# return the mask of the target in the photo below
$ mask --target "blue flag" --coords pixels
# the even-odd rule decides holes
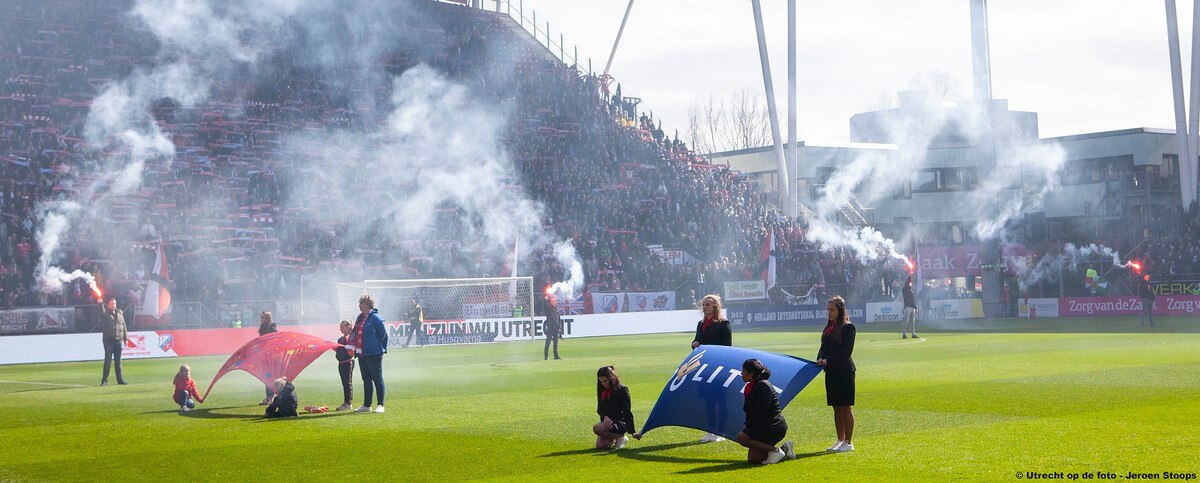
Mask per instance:
[[[679,426],[697,429],[734,439],[744,426],[743,393],[744,383],[740,377],[743,361],[753,358],[760,360],[771,372],[770,383],[776,387],[781,410],[820,373],[821,368],[811,361],[790,356],[736,347],[701,345],[691,352],[667,382],[642,429],[643,434],[660,426]]]

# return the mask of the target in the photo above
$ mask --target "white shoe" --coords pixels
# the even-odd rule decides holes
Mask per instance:
[[[762,463],[764,465],[777,463],[786,457],[786,453],[782,450],[777,448],[776,450],[768,454],[766,458]]]
[[[359,413],[370,412],[371,408],[368,406],[364,405],[354,410],[355,413]]]
[[[383,405],[379,405],[375,408],[374,412],[377,413],[384,413],[385,411],[385,409]]]
[[[335,410],[337,411],[350,410],[354,408],[350,405],[351,404],[346,403],[344,403],[336,408]]]
[[[623,449],[625,446],[628,440],[627,436],[623,435],[616,440],[613,449],[616,450]]]
[[[794,449],[794,445],[792,441],[787,441],[779,448],[785,452],[787,459],[791,460],[796,458]]]
[[[273,397],[267,397],[258,404],[261,405],[271,405],[274,399]]]
[[[828,452],[837,452],[841,450],[841,448],[845,443],[844,441],[840,440],[836,442],[830,447],[825,450]]]
[[[711,433],[707,433],[698,441],[701,443],[706,443],[723,441],[726,439],[716,434]]]
[[[845,442],[837,451],[838,452],[850,452],[854,451],[854,447],[852,443]]]
[[[185,406],[181,406],[180,411],[180,413],[183,413],[191,411],[192,409]]]

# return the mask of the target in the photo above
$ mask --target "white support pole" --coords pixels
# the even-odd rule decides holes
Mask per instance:
[[[1185,187],[1190,181],[1190,163],[1186,159],[1190,152],[1188,136],[1188,126],[1184,101],[1183,75],[1182,73],[1179,34],[1175,0],[1165,0],[1167,21],[1168,41],[1176,122],[1176,133],[1180,162],[1181,200],[1182,204],[1185,208],[1189,206],[1195,193]],[[1188,173],[1185,177],[1184,168],[1185,163],[1189,166]],[[1148,206],[1151,200],[1147,200]]]
[[[621,24],[612,48],[610,52],[610,56],[606,64],[603,74],[605,75],[609,74],[616,52],[632,8],[633,6],[634,0],[629,0]]]
[[[993,99],[990,72],[990,51],[986,0],[972,0],[970,6],[970,16],[972,27],[971,31],[972,39],[972,63],[974,99],[983,106]]]
[[[764,82],[769,115],[772,131],[772,135],[777,166],[777,175],[783,211],[788,216],[794,216],[797,207],[787,201],[790,194],[790,181],[782,143],[777,110],[770,71],[769,60],[763,25],[760,0],[752,0],[752,6],[755,23],[760,61]]]
[[[799,172],[798,167],[798,154],[797,91],[797,74],[796,11],[796,0],[788,0],[788,133],[788,147],[786,159],[788,171],[794,175]],[[798,203],[799,193],[790,191],[786,202],[793,205]],[[790,183],[793,189],[797,188],[794,183]]]
[[[1200,29],[1196,28],[1200,25],[1200,0],[1193,0],[1193,11],[1190,92],[1189,131],[1189,153],[1186,160],[1181,159],[1180,165],[1181,173],[1187,173],[1190,182],[1184,188],[1191,193],[1190,197],[1194,200],[1197,195],[1198,174],[1200,176]],[[1189,205],[1184,205],[1184,210],[1188,209]],[[1188,171],[1184,171],[1186,165]]]

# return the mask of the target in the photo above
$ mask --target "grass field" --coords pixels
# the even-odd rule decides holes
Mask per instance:
[[[1127,317],[1089,320],[979,321],[923,331],[921,340],[900,340],[897,324],[861,325],[854,356],[859,367],[854,454],[823,454],[835,438],[820,376],[784,410],[799,458],[768,467],[744,464],[745,450],[733,442],[697,444],[698,430],[662,427],[617,452],[592,450],[596,367],[612,363],[631,390],[637,423],[643,423],[668,376],[688,351],[689,333],[563,340],[563,361],[542,361],[542,341],[394,350],[384,358],[388,393],[386,414],[327,413],[286,420],[260,420],[262,385],[241,371],[226,376],[199,410],[181,416],[170,400],[171,380],[180,359],[131,360],[124,363],[129,386],[98,387],[100,362],[0,366],[0,480],[407,480],[655,480],[688,475],[717,480],[849,481],[960,480],[1016,481],[1030,472],[1111,472],[1122,478],[1128,472],[1197,474],[1200,466],[1200,319],[1163,319],[1158,327],[1141,329]],[[735,332],[735,345],[814,358],[818,343],[817,327],[797,331]],[[296,381],[300,404],[337,405],[341,395],[332,354],[325,354]],[[187,358],[202,391],[226,357]]]

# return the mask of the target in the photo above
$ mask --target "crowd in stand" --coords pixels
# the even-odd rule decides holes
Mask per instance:
[[[805,222],[772,211],[755,182],[725,166],[708,164],[675,135],[671,137],[609,78],[580,72],[563,64],[497,14],[436,2],[409,2],[427,21],[377,64],[393,76],[424,62],[483,96],[513,106],[503,146],[518,171],[511,183],[545,205],[544,229],[560,239],[570,239],[580,255],[590,290],[675,291],[681,295],[720,292],[722,282],[762,278],[761,252],[768,233],[774,233],[779,286],[798,292],[843,293],[858,301],[894,297],[886,288],[902,278],[902,268],[886,262],[863,262],[847,250],[826,248],[807,239]],[[99,217],[72,230],[55,265],[97,273],[104,284],[126,300],[135,299],[160,241],[167,256],[174,301],[212,303],[237,299],[275,300],[293,296],[304,273],[343,271],[347,279],[483,277],[506,275],[510,250],[465,240],[461,207],[440,206],[426,238],[396,241],[366,215],[329,209],[341,193],[332,191],[312,199],[292,199],[293,188],[321,179],[303,162],[305,145],[283,142],[290,134],[364,128],[381,122],[385,106],[350,101],[317,72],[302,69],[282,54],[272,60],[272,75],[252,86],[218,86],[210,100],[188,109],[166,99],[154,104],[154,117],[176,146],[175,157],[147,163],[141,188],[104,206]],[[128,2],[60,1],[51,6],[30,0],[14,3],[0,41],[0,307],[89,304],[92,296],[80,281],[58,293],[35,290],[37,202],[77,194],[91,182],[105,154],[86,147],[80,132],[98,89],[156,61],[157,43],[147,34],[131,31],[123,15]],[[1200,274],[1195,211],[1187,222],[1143,248],[1157,270]],[[518,262],[518,271],[533,274],[536,287],[564,279],[565,268],[546,251]],[[375,92],[365,98],[388,99],[389,84],[339,86]],[[350,227],[375,227],[356,237],[347,236]]]

